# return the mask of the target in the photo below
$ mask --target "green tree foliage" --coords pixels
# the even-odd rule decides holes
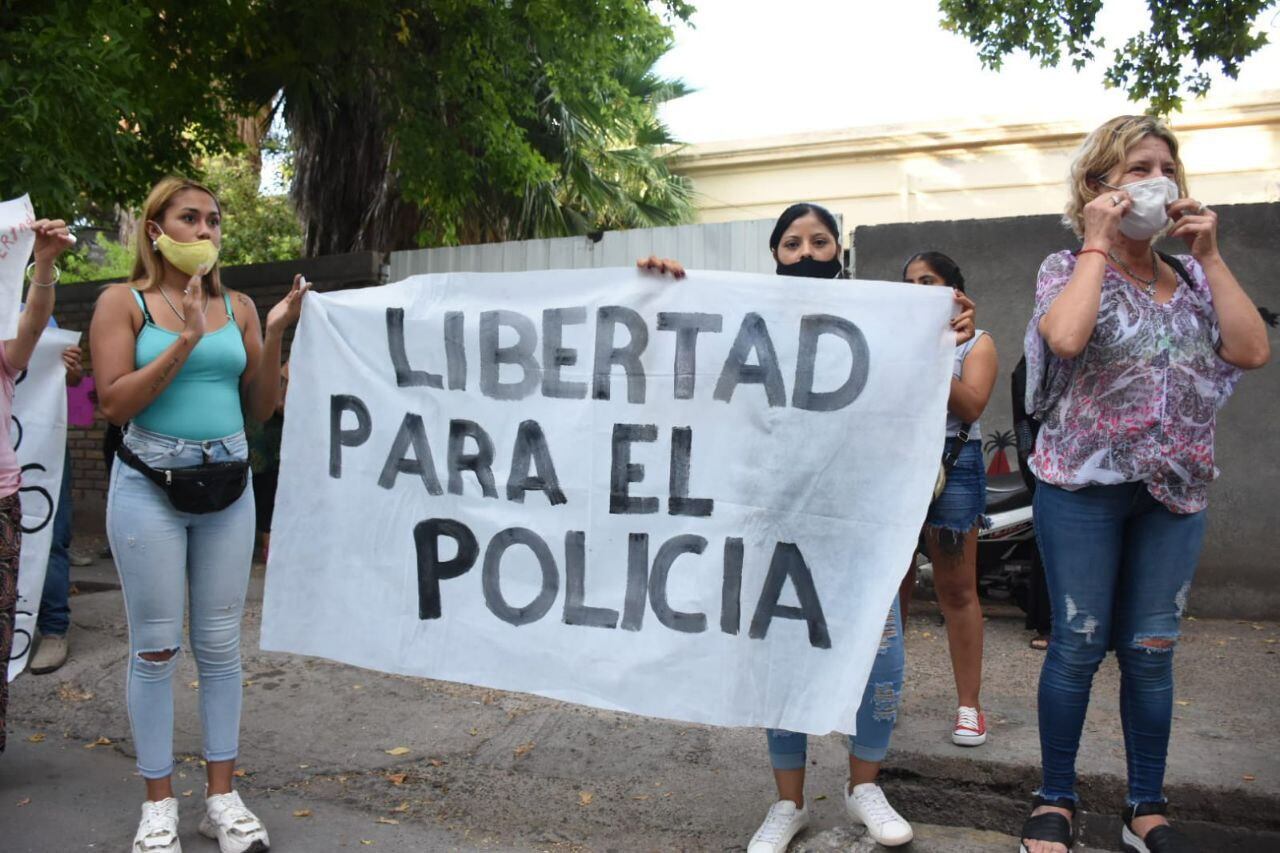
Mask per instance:
[[[86,233],[81,231],[81,243],[72,251],[62,256],[59,261],[62,272],[61,281],[65,284],[127,279],[131,273],[134,257],[133,248],[107,238],[99,232],[94,235],[94,247],[87,246]]]
[[[651,4],[638,0],[372,0],[358,5],[308,0],[264,2],[258,41],[248,39],[240,91],[253,101],[283,90],[283,107],[295,152],[294,200],[303,219],[307,254],[558,235],[602,228],[676,223],[691,216],[689,184],[667,172],[659,149],[671,141],[655,116],[658,103],[683,91],[654,77],[649,69],[671,45],[670,21],[688,16],[692,9],[674,0]]]
[[[141,197],[156,177],[171,172],[198,174],[199,156],[239,151],[238,136],[270,107],[284,110],[295,169],[291,194],[302,222],[306,254],[580,233],[604,227],[631,227],[687,221],[691,214],[689,185],[668,173],[661,156],[672,141],[656,118],[657,105],[683,90],[652,75],[652,65],[671,45],[671,25],[693,12],[682,0],[340,0],[234,0],[177,6],[160,0],[124,4],[104,0],[0,0],[0,132],[12,154],[0,166],[0,194],[30,190],[40,210],[94,216]]]
[[[259,263],[297,258],[301,255],[302,236],[291,201],[286,195],[263,195],[259,193],[260,173],[248,155],[219,155],[202,162],[205,183],[217,194],[224,218],[220,260],[223,266]]]
[[[290,199],[284,194],[264,195],[259,190],[260,176],[258,160],[250,152],[207,156],[196,160],[196,170],[218,197],[223,215],[220,260],[223,266],[229,266],[287,260],[299,257],[301,252],[301,230]],[[65,282],[93,281],[127,278],[131,273],[134,257],[134,231],[139,224],[130,219],[124,230],[129,239],[124,244],[98,230],[91,241],[84,241],[61,260]],[[127,210],[135,212],[143,205],[141,197],[127,205]],[[286,160],[284,171],[290,171]]]
[[[553,97],[544,97],[531,139],[539,153],[557,166],[555,180],[527,184],[520,209],[508,209],[492,239],[515,239],[533,236],[559,236],[581,234],[591,230],[670,225],[685,221],[692,215],[692,192],[688,180],[670,174],[659,152],[676,143],[656,117],[657,105],[688,93],[681,83],[655,77],[646,61],[620,70],[618,78],[635,108],[618,120],[588,106],[578,110]],[[484,211],[471,210],[466,221],[484,223]]]
[[[38,214],[72,218],[87,216],[106,220],[115,204],[142,197],[153,182],[166,173],[187,171],[202,149],[225,150],[234,143],[234,127],[226,119],[229,106],[215,69],[226,61],[225,45],[234,41],[236,13],[224,18],[225,8],[236,4],[169,4],[107,0],[0,0],[0,137],[5,143],[0,163],[0,197],[29,191]]]
[[[1106,85],[1124,90],[1132,101],[1148,101],[1151,113],[1166,114],[1180,109],[1184,94],[1205,95],[1212,84],[1209,70],[1216,66],[1229,78],[1235,79],[1244,60],[1268,43],[1266,34],[1255,29],[1255,24],[1266,11],[1277,6],[1278,0],[1146,0],[1151,20],[1150,30],[1133,35],[1113,51],[1111,65],[1105,73]],[[939,0],[944,26],[968,38],[977,48],[983,65],[997,70],[1006,55],[1022,49],[1046,67],[1057,66],[1065,54],[1078,71],[1106,47],[1104,39],[1095,35],[1095,22],[1103,0]]]

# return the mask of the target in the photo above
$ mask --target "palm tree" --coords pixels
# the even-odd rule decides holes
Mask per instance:
[[[1006,431],[996,431],[990,434],[983,447],[984,451],[993,454],[987,470],[988,476],[993,476],[1010,473],[1011,469],[1007,457],[1006,450],[1015,446],[1015,436],[1012,430]]]
[[[528,184],[520,210],[508,219],[509,231],[498,239],[578,235],[593,231],[673,225],[691,220],[693,211],[691,183],[682,176],[670,174],[665,159],[677,143],[657,117],[659,105],[689,93],[683,83],[657,77],[650,63],[620,67],[616,78],[637,106],[611,115],[591,104],[566,102],[547,92],[541,103],[539,127],[530,134],[541,154],[560,168],[555,180]]]

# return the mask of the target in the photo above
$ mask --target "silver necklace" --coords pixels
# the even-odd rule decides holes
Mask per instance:
[[[1151,251],[1152,268],[1154,275],[1149,279],[1137,275],[1128,265],[1115,254],[1114,250],[1108,250],[1108,258],[1117,265],[1128,275],[1140,284],[1148,297],[1154,299],[1156,292],[1156,284],[1159,278],[1159,271],[1156,259],[1156,252],[1152,246]]]
[[[158,288],[163,299],[177,317],[185,324],[185,315],[174,305],[161,284]],[[202,309],[202,313],[207,314],[208,298],[206,293]]]

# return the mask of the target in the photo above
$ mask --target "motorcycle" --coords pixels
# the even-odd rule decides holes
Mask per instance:
[[[979,531],[977,550],[977,577],[980,596],[995,601],[1014,601],[1025,611],[1031,571],[1039,555],[1036,541],[1031,493],[1020,471],[988,477],[986,494],[986,512],[991,526]]]

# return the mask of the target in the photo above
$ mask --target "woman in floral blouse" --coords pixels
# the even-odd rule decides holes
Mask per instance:
[[[1265,324],[1219,253],[1216,214],[1188,195],[1177,140],[1166,126],[1149,116],[1122,116],[1104,123],[1087,138],[1072,164],[1066,222],[1084,242],[1080,251],[1050,254],[1039,269],[1035,310],[1026,334],[1027,410],[1043,422],[1029,466],[1041,483],[1035,494],[1035,516],[1053,609],[1053,632],[1038,688],[1043,782],[1021,836],[1027,853],[1063,853],[1071,847],[1075,801],[1075,762],[1094,673],[1108,650],[1114,648],[1121,673],[1121,709],[1128,764],[1128,794],[1122,840],[1125,851],[1165,853],[1195,849],[1166,821],[1162,789],[1172,713],[1172,655],[1203,539],[1208,486],[1215,477],[1213,450],[1215,416],[1232,391],[1242,370],[1260,367],[1270,358]],[[1161,256],[1151,243],[1163,233],[1186,243],[1189,255]]]

